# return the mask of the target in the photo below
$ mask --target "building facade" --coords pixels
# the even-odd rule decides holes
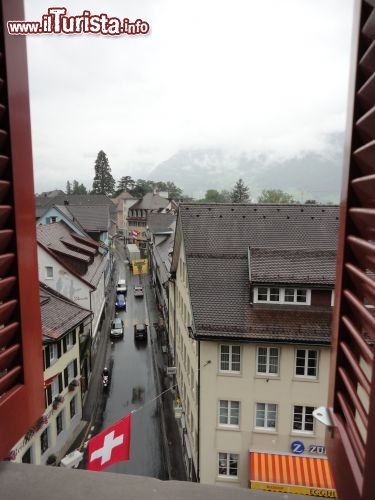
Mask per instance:
[[[313,419],[312,411],[324,404],[328,391],[330,329],[338,217],[338,207],[271,205],[219,205],[183,204],[179,210],[171,272],[169,319],[169,340],[183,412],[182,432],[188,470],[191,478],[210,484],[229,484],[247,487],[255,475],[250,466],[252,453],[261,452],[269,454],[292,456],[295,447],[303,451],[303,457],[312,459],[317,451],[324,457],[324,427]],[[331,482],[325,489],[333,489]]]

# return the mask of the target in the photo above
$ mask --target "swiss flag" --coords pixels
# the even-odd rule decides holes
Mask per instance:
[[[130,450],[131,426],[131,413],[100,433],[88,441],[88,461],[87,470],[100,471],[115,463],[122,461],[129,460]]]

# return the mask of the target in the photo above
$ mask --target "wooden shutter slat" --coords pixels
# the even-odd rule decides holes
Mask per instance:
[[[12,253],[7,253],[9,254],[4,254],[0,255],[0,277],[4,277],[8,272],[10,267],[14,262],[16,256]]]
[[[362,32],[364,35],[372,39],[375,38],[375,12],[373,11],[372,11],[363,27]]]
[[[343,295],[346,299],[356,318],[360,323],[366,330],[371,337],[374,342],[375,340],[375,319],[373,316],[358,298],[352,291],[348,290],[344,290]]]
[[[368,420],[366,411],[357,393],[357,388],[353,384],[350,378],[343,368],[341,366],[338,371],[350,397],[355,410],[361,418],[363,424],[367,428],[368,424]]]
[[[357,130],[361,137],[367,141],[371,141],[371,140],[375,139],[375,133],[374,135],[375,125],[375,108],[373,107],[368,111],[357,121],[356,126]]]
[[[363,107],[364,111],[368,111],[375,103],[375,72],[363,85],[358,92],[358,96]]]
[[[353,180],[351,184],[356,194],[362,203],[369,207],[375,207],[375,174],[371,174],[373,175],[366,176]]]
[[[364,73],[368,75],[372,74],[375,70],[375,41],[373,41],[361,58],[359,64],[360,68],[362,69]]]
[[[342,321],[351,337],[352,337],[353,345],[357,348],[358,352],[364,359],[368,363],[373,363],[373,352],[359,331],[355,326],[351,320],[347,316],[343,316]]]
[[[357,165],[360,169],[363,175],[370,175],[375,173],[375,140],[373,140],[360,147],[353,152],[353,157]]]
[[[0,253],[2,253],[8,251],[12,240],[14,235],[14,230],[12,229],[3,229],[1,230],[0,231]]]
[[[2,329],[0,329],[0,348],[3,348],[8,346],[13,340],[16,337],[18,328],[19,328],[19,324],[18,322],[14,322],[14,323],[8,325]]]
[[[359,291],[360,289],[362,294],[373,304],[375,304],[375,283],[371,277],[361,270],[352,264],[348,262],[345,267],[353,282],[356,286]]]
[[[12,369],[6,374],[2,377],[0,379],[0,395],[4,396],[3,395],[16,384],[22,372],[21,366],[17,366]]]
[[[347,237],[347,241],[352,251],[358,259],[358,264],[360,264],[363,269],[368,269],[371,271],[375,272],[375,245],[361,238],[352,235]]]
[[[362,439],[358,431],[354,418],[352,414],[346,398],[341,392],[337,392],[337,397],[346,420],[347,430],[347,435],[351,444],[351,447],[358,461],[362,470],[364,465],[365,451],[364,444]]]
[[[374,225],[375,217],[375,210],[371,208],[349,208],[349,214],[352,220],[355,224],[358,231],[363,237],[370,240],[375,239],[375,223]]]
[[[340,342],[340,347],[348,362],[358,382],[362,387],[368,396],[370,392],[371,386],[370,382],[359,365],[357,359],[353,355],[351,350],[346,342]]]
[[[6,324],[8,320],[13,313],[18,303],[18,301],[14,299],[3,304],[0,304],[0,324]]]
[[[8,171],[9,169],[9,157],[4,155],[0,155],[0,177],[5,178],[9,177]],[[2,79],[0,77],[0,86],[1,84]]]
[[[11,293],[15,288],[17,281],[15,277],[10,277],[2,280],[0,280],[0,301],[4,301],[9,297]]]
[[[20,351],[20,344],[16,344],[5,350],[1,352],[0,353],[0,372],[3,370],[9,370],[10,366],[11,368],[12,362]]]

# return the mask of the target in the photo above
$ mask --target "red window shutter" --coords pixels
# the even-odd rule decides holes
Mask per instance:
[[[42,343],[36,246],[35,214],[29,109],[25,40],[24,36],[11,36],[7,33],[6,20],[24,19],[23,2],[19,0],[6,1],[2,0],[0,4],[0,50],[1,54],[0,65],[0,329],[0,458],[6,457],[10,449],[41,415],[44,407]]]
[[[368,1],[358,0],[355,7],[353,52],[342,194],[333,329],[329,409],[333,426],[327,433],[326,443],[329,458],[340,500],[350,500],[354,499],[369,500],[375,497],[375,382],[374,378],[375,306],[375,108],[375,0]]]

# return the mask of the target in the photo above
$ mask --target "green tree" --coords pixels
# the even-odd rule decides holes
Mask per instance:
[[[68,195],[72,194],[71,191],[71,184],[69,180],[68,180],[66,184],[66,194]]]
[[[232,191],[231,192],[231,201],[234,203],[243,203],[248,202],[250,197],[249,190],[248,186],[245,185],[242,179],[239,179],[236,183]]]
[[[78,195],[83,195],[87,194],[87,190],[85,186],[81,183],[80,185],[77,180],[73,180],[71,194]]]
[[[310,200],[311,199],[307,200],[306,199],[305,204],[313,204],[313,205],[317,204],[317,201],[312,199]]]
[[[111,174],[111,170],[108,159],[105,153],[101,150],[98,154],[95,163],[95,176],[93,181],[93,185],[92,194],[101,194],[109,196],[112,195],[115,189],[115,181]]]
[[[129,192],[135,187],[135,181],[129,176],[123,176],[118,182],[117,187],[116,194],[118,194],[124,191]]]
[[[134,187],[131,192],[132,195],[137,198],[142,198],[146,193],[151,192],[153,191],[154,187],[154,183],[155,182],[142,179],[138,179],[136,182]]]
[[[287,204],[294,203],[294,200],[292,195],[288,193],[278,189],[273,189],[271,190],[263,190],[261,194],[258,199],[259,204],[260,203],[272,203]]]
[[[220,192],[214,189],[210,189],[206,191],[205,196],[201,201],[200,199],[201,202],[214,203],[220,203],[231,202],[231,194],[228,190],[223,190]]]

